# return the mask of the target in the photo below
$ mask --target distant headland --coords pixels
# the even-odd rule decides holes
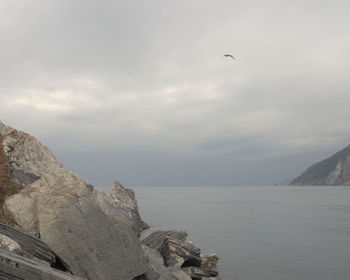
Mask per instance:
[[[296,186],[350,186],[350,144],[348,146],[328,158],[321,161],[313,165],[307,169],[299,176],[294,179],[289,185]]]

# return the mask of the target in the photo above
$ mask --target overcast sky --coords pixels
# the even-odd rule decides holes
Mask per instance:
[[[49,147],[66,166],[99,187],[109,186],[113,180],[118,180],[129,186],[226,185],[268,185],[290,177],[295,177],[311,164],[331,155],[350,143],[349,107],[350,101],[350,1],[259,1],[206,0],[190,1],[147,0],[141,1],[28,0],[24,1],[0,0],[0,119],[5,123],[32,134]],[[237,59],[223,58],[224,53],[231,53]]]

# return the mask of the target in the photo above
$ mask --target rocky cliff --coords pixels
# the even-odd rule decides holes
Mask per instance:
[[[299,186],[297,185],[312,186],[321,186],[344,185],[350,185],[350,145],[341,150],[330,157],[315,164],[310,167],[304,172],[299,176],[292,181],[290,185]]]
[[[152,232],[151,238],[152,242],[145,244],[138,236],[143,236],[148,226],[141,220],[134,192],[126,188],[120,183],[114,182],[107,193],[96,190],[90,183],[64,168],[49,149],[32,136],[0,123],[0,273],[0,279],[50,279],[131,280],[218,279],[215,267],[217,260],[216,255],[200,255],[200,250],[185,240],[185,236],[174,231],[165,232],[159,231]],[[157,244],[156,248],[151,244]]]

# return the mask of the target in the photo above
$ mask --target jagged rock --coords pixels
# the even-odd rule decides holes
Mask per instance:
[[[41,238],[57,254],[73,273],[89,279],[125,279],[129,280],[143,274],[145,270],[141,245],[133,229],[138,231],[144,226],[139,216],[136,201],[132,192],[122,188],[118,185],[112,188],[110,195],[104,195],[97,191],[87,182],[72,172],[65,169],[48,148],[43,145],[35,138],[25,133],[14,129],[0,122],[0,185],[4,177],[7,181],[0,186],[2,191],[8,189],[0,199],[0,207],[4,209],[2,216],[8,221],[13,218],[13,224],[17,224],[27,233],[33,233]],[[102,196],[108,207],[102,207],[99,201]],[[6,198],[5,207],[1,207]],[[1,170],[5,173],[2,178]],[[4,164],[1,166],[2,159]]]
[[[200,249],[195,247],[191,243],[183,241],[168,238],[164,240],[163,245],[159,249],[159,251],[163,257],[166,266],[191,266],[200,267],[202,260],[200,256]]]
[[[171,267],[169,268],[165,266],[163,258],[159,252],[155,249],[153,249],[145,245],[142,246],[144,251],[145,255],[147,269],[146,278],[148,280],[191,280],[191,277],[187,274],[179,267]]]
[[[145,273],[146,269],[143,263],[143,251],[136,235],[130,227],[118,220],[108,216],[94,203],[96,193],[91,186],[81,181],[75,184],[63,185],[53,177],[47,177],[38,180],[24,188],[21,192],[10,197],[6,200],[5,205],[16,221],[24,230],[32,230],[36,227],[40,234],[40,238],[67,264],[74,275],[96,280],[109,280],[115,279],[128,280]]]
[[[40,178],[49,176],[55,178],[58,183],[65,184],[73,184],[79,181],[85,181],[76,174],[64,168],[51,151],[47,147],[43,145],[35,138],[26,133],[14,129],[0,122],[0,134],[3,138],[2,145],[3,151],[4,151],[11,169],[12,170],[16,169],[16,173],[20,172],[24,174],[30,174]]]
[[[219,259],[217,255],[215,254],[203,254],[205,255],[201,255],[202,262],[201,264],[201,268],[208,270],[216,270],[218,261]]]
[[[186,273],[190,275],[192,279],[199,280],[203,278],[216,277],[218,274],[218,272],[216,271],[207,270],[202,268],[196,267],[184,267],[183,269]]]
[[[159,250],[163,244],[166,239],[172,239],[181,241],[185,241],[188,234],[184,231],[166,230],[160,230],[156,228],[153,228],[143,231],[140,238],[143,244],[151,248]]]
[[[52,268],[46,265],[38,260],[32,259],[30,260],[5,250],[0,249],[0,279],[5,280],[82,280],[84,279]]]
[[[19,226],[25,232],[41,238],[55,252],[55,256],[66,269],[79,276],[92,280],[146,280],[190,280],[190,276],[182,270],[180,266],[200,266],[202,261],[199,255],[199,250],[186,240],[186,232],[166,231],[151,232],[142,238],[144,244],[150,246],[143,249],[137,235],[148,226],[140,219],[134,192],[115,182],[107,194],[95,190],[92,185],[64,167],[48,149],[32,136],[0,123],[0,221]],[[10,259],[4,258],[4,264],[0,264],[0,279],[74,279],[67,276],[53,276],[52,271],[46,271],[43,264],[34,263],[22,258],[23,263],[20,268],[28,271],[29,278],[23,278],[22,270],[17,274],[12,271],[1,270],[2,266],[13,262],[11,250],[18,253],[22,248],[21,242],[6,235],[0,235],[0,239]],[[144,262],[146,258],[147,272]],[[31,277],[36,274],[38,278]]]
[[[20,231],[6,225],[0,224],[0,248],[7,250],[31,259],[36,258],[43,260],[52,265],[56,262],[56,258],[54,254],[46,244],[40,240],[24,233]]]
[[[139,213],[134,191],[130,189],[124,187],[120,182],[114,182],[107,193],[99,192],[96,197],[96,203],[105,214],[112,217],[117,217],[122,220],[135,230],[138,235],[142,231],[148,228],[148,225],[142,221]]]
[[[174,275],[169,273],[169,271],[176,271],[178,279],[184,279],[180,277],[187,277],[189,279],[203,279],[211,280],[218,279],[218,272],[216,269],[218,258],[216,254],[208,254],[200,255],[200,249],[196,248],[192,243],[186,241],[187,233],[185,232],[169,230],[168,231],[152,228],[142,232],[140,238],[143,244],[143,248],[146,256],[148,269],[164,277],[164,279],[173,279]],[[148,279],[151,280],[161,279],[153,276]],[[165,270],[168,273],[164,273]]]
[[[24,132],[18,131],[0,122],[0,222],[11,224],[15,223],[8,214],[3,209],[3,204],[6,198],[13,194],[17,193],[29,183],[33,182],[38,178],[50,176],[55,178],[59,182],[63,184],[73,184],[81,181],[86,182],[77,175],[65,169],[48,148],[41,144],[38,140]]]

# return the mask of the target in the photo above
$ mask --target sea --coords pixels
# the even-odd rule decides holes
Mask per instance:
[[[350,280],[350,187],[301,187],[281,186],[259,187],[138,187],[134,188],[142,218],[152,227],[158,227],[162,229],[186,230],[189,234],[188,239],[193,241],[194,245],[202,249],[202,253],[216,253],[219,257],[219,272],[222,280]]]

